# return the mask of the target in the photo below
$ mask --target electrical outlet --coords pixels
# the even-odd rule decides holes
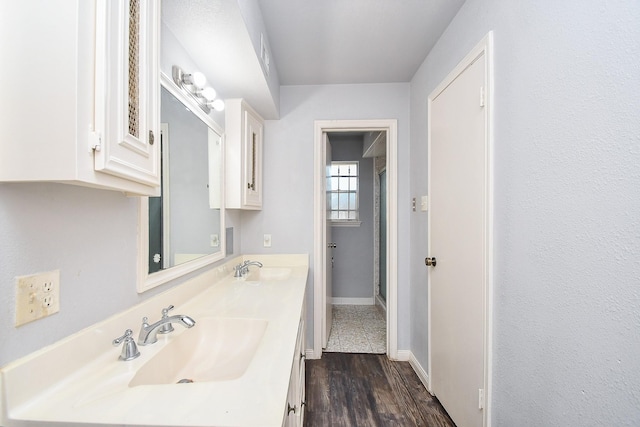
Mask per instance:
[[[59,270],[56,270],[48,272],[16,277],[16,318],[15,325],[18,326],[53,314],[59,312],[59,296],[60,274]]]
[[[213,247],[219,247],[220,243],[218,234],[211,234],[210,237],[210,246]]]

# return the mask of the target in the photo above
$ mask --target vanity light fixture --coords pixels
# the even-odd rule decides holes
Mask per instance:
[[[208,114],[212,109],[218,111],[224,110],[224,101],[221,99],[216,99],[216,91],[210,86],[205,87],[206,81],[206,77],[201,72],[195,72],[191,74],[186,73],[179,67],[175,65],[172,68],[172,76],[175,83],[192,98],[203,111]]]

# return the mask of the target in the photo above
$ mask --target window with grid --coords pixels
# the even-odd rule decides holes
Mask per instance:
[[[358,174],[359,166],[358,162],[335,161],[331,163],[330,177],[327,184],[328,198],[330,209],[329,219],[335,223],[359,223],[358,202],[358,198],[359,178]]]

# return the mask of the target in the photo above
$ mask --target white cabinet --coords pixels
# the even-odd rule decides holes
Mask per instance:
[[[264,120],[242,99],[227,99],[225,103],[225,118],[226,194],[226,208],[235,209],[260,210],[262,206],[263,126]]]
[[[305,315],[304,309],[299,324],[295,353],[292,365],[287,402],[287,406],[283,422],[283,426],[288,427],[302,427],[304,423],[304,411],[306,403],[305,370],[305,362],[306,358],[305,353],[305,337],[306,333],[304,319]]]
[[[0,182],[33,182],[42,181],[61,182],[122,191],[132,194],[155,195],[159,186],[159,90],[158,73],[159,37],[159,0],[133,0],[116,2],[105,0],[48,0],[35,6],[28,2],[6,2],[0,14],[0,38],[19,42],[2,44],[0,55],[8,66],[0,67],[0,113],[3,117],[0,129]]]

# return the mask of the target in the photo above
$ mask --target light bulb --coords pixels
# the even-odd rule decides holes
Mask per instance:
[[[209,103],[208,105],[215,110],[221,112],[219,111],[223,111],[225,107],[224,101],[221,99],[217,99],[214,101]]]
[[[200,95],[210,102],[214,100],[216,96],[216,91],[211,87],[205,87],[200,93]]]
[[[193,76],[193,84],[197,87],[203,87],[206,83],[206,78],[204,74],[200,72],[194,72],[192,76]]]

